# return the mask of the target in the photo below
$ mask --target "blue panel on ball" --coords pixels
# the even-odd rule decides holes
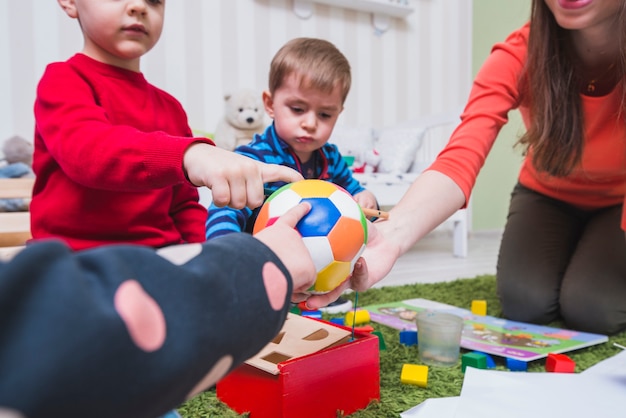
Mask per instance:
[[[311,206],[311,210],[296,226],[303,237],[318,236],[326,236],[332,229],[341,215],[341,214],[332,201],[327,198],[303,198],[301,202],[308,202]]]

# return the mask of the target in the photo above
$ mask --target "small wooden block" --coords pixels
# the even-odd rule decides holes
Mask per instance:
[[[569,357],[563,354],[549,353],[546,360],[545,369],[547,372],[566,373],[574,373],[575,371],[576,363]]]
[[[462,372],[464,373],[468,366],[480,369],[487,369],[487,358],[485,354],[477,352],[471,352],[462,355]]]
[[[471,304],[471,312],[475,315],[485,316],[487,312],[487,304],[486,300],[473,300]]]
[[[409,384],[418,386],[423,387],[427,387],[428,373],[428,366],[422,365],[404,364],[402,368],[401,375],[401,382],[405,384]]]

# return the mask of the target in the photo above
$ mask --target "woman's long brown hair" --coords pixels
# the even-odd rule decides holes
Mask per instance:
[[[567,176],[576,164],[580,162],[583,150],[584,128],[584,120],[580,95],[580,89],[583,81],[568,31],[559,26],[544,0],[533,0],[531,8],[531,20],[526,67],[520,80],[520,91],[524,92],[525,102],[529,105],[531,122],[527,132],[517,142],[526,148],[533,147],[533,164],[539,170],[554,176]],[[626,72],[626,0],[617,18],[621,24],[619,32],[614,35],[618,38],[620,54],[614,68],[620,75],[622,94],[621,117],[626,116],[626,99],[624,83]]]

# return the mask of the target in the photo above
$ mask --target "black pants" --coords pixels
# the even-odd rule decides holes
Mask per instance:
[[[561,318],[571,329],[607,334],[613,334],[626,329],[626,241],[624,231],[620,229],[622,205],[591,211],[584,211],[562,202],[534,192],[518,184],[513,191],[507,220],[501,244],[497,267],[497,286],[504,316],[512,320],[542,324]]]

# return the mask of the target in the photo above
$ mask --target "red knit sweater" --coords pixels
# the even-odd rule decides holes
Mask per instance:
[[[518,89],[518,79],[526,60],[529,28],[528,24],[510,35],[505,42],[497,44],[477,75],[466,107],[462,115],[462,121],[453,134],[448,144],[430,168],[448,175],[460,186],[468,200],[478,174],[503,124],[507,122],[509,111],[518,107],[526,125],[530,124],[529,109],[523,105],[523,98]],[[585,122],[585,139],[582,160],[567,177],[555,177],[538,171],[532,164],[532,148],[524,159],[519,174],[520,184],[545,195],[585,209],[598,209],[623,204],[626,190],[626,130],[620,111],[622,88],[621,82],[611,93],[602,97],[581,96]],[[621,228],[626,230],[626,214],[622,214]]]
[[[34,239],[55,237],[63,239],[75,250],[111,243],[132,243],[158,247],[186,242],[200,242],[204,240],[204,225],[206,210],[199,204],[197,191],[186,179],[182,168],[184,151],[194,142],[212,142],[204,138],[192,138],[186,114],[179,102],[170,95],[148,83],[142,74],[98,62],[82,54],[78,54],[64,62],[49,64],[39,84],[34,108],[36,124],[35,130],[33,167],[36,177],[31,206],[31,231]]]

